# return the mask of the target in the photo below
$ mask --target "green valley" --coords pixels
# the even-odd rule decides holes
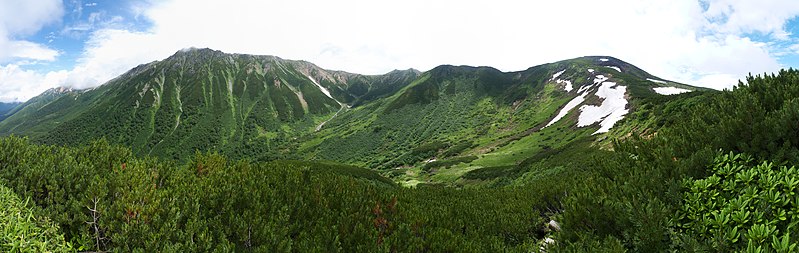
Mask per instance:
[[[0,175],[0,197],[30,217],[41,217],[16,226],[26,229],[8,237],[45,230],[50,249],[69,251],[196,252],[616,252],[711,251],[792,252],[799,241],[795,167],[799,162],[799,71],[790,69],[774,75],[752,76],[732,90],[717,91],[665,80],[612,56],[585,56],[507,73],[490,67],[440,65],[428,71],[396,70],[383,75],[363,75],[323,69],[309,62],[266,56],[229,54],[209,49],[184,49],[163,60],[143,64],[101,86],[86,90],[52,89],[10,110],[0,124]]]

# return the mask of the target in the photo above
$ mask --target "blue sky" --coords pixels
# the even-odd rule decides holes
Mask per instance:
[[[111,28],[135,31],[146,31],[152,24],[149,20],[140,16],[133,7],[135,2],[120,0],[103,0],[93,1],[67,0],[62,2],[64,11],[60,21],[44,26],[35,34],[28,37],[30,41],[47,46],[60,52],[59,56],[53,61],[29,65],[28,69],[40,71],[53,71],[69,69],[74,67],[85,48],[86,43],[94,31],[101,29],[107,29]]]
[[[484,1],[452,0],[430,1],[420,0],[386,1],[347,0],[335,1],[298,0],[291,1],[209,0],[132,0],[102,1],[60,0],[0,0],[0,102],[23,101],[53,87],[89,88],[97,86],[137,65],[165,58],[184,47],[208,47],[230,53],[265,54],[313,62],[324,68],[367,74],[380,74],[396,69],[414,68],[426,70],[441,64],[492,66],[505,71],[521,70],[535,65],[587,55],[611,55],[632,63],[661,78],[719,89],[730,88],[749,73],[775,72],[782,68],[799,66],[799,0],[606,0],[516,1],[508,0]]]
[[[776,43],[778,48],[784,48],[787,50],[786,55],[779,57],[780,61],[783,65],[788,67],[799,68],[799,18],[795,16],[791,20],[787,21],[785,26],[787,31],[793,33],[788,40]],[[763,41],[769,41],[769,38],[766,36],[760,36],[756,39]]]

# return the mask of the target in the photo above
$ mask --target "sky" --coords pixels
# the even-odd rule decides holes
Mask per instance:
[[[515,71],[550,62],[590,55],[605,55],[619,58],[664,79],[718,89],[731,88],[749,74],[773,73],[782,68],[799,67],[799,0],[581,0],[531,1],[410,0],[394,1],[360,0],[319,1],[311,0],[274,1],[230,0],[0,0],[0,102],[25,101],[50,88],[59,87],[82,89],[96,87],[138,65],[166,58],[185,47],[210,48],[229,53],[272,55],[287,59],[311,61],[323,68],[363,74],[382,74],[392,70],[413,68],[425,71],[441,64],[491,66],[504,71]]]

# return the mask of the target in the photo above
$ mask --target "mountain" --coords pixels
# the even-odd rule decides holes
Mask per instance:
[[[197,150],[220,150],[226,153],[245,151],[245,155],[255,155],[268,158],[278,151],[275,147],[285,146],[299,132],[311,131],[323,119],[328,118],[352,104],[367,102],[381,97],[400,88],[420,73],[414,70],[396,71],[380,76],[366,76],[322,69],[308,62],[285,60],[277,57],[228,54],[208,49],[191,49],[180,51],[165,60],[141,65],[99,87],[89,90],[52,90],[30,100],[16,113],[0,124],[0,132],[27,135],[44,143],[63,144],[75,144],[102,137],[114,142],[131,146],[136,154],[152,154],[166,157],[185,158]]]
[[[0,122],[11,114],[10,112],[22,103],[16,102],[12,102],[8,103],[0,103]]]
[[[179,51],[167,59],[141,65],[99,87],[88,90],[51,90],[27,102],[0,124],[0,133],[26,135],[40,143],[74,145],[100,138],[131,147],[136,155],[151,155],[184,160],[196,151],[217,151],[235,158],[262,160],[286,159],[329,160],[380,170],[386,175],[408,184],[462,181],[462,176],[471,171],[505,170],[519,165],[541,153],[563,148],[574,143],[600,144],[610,135],[627,135],[612,132],[629,113],[636,113],[641,101],[651,98],[673,97],[662,95],[702,89],[661,79],[617,58],[598,56],[583,57],[532,67],[523,71],[503,72],[493,68],[443,65],[423,73],[415,70],[396,70],[383,75],[362,75],[322,69],[308,62],[287,60],[278,57],[228,54],[208,49],[189,49]],[[651,129],[644,118],[624,125],[642,129]]]
[[[289,79],[308,63],[283,60],[275,78],[304,94],[300,96],[291,89],[284,93],[267,79],[210,78],[240,67],[217,60],[199,66],[213,66],[191,76],[172,73],[167,64],[152,63],[93,90],[52,90],[20,107],[2,125],[18,133],[29,131],[31,138],[0,137],[0,187],[9,205],[29,219],[7,218],[14,231],[6,238],[17,243],[0,244],[0,251],[32,251],[61,247],[95,251],[188,252],[200,251],[311,252],[343,251],[362,252],[683,252],[794,252],[799,242],[794,229],[799,219],[799,174],[796,169],[799,164],[799,71],[793,69],[748,78],[733,90],[711,91],[664,80],[613,57],[591,56],[546,64],[515,72],[503,72],[489,67],[443,66],[421,73],[410,70],[397,76],[363,76],[323,70],[307,76],[308,82]],[[126,129],[158,125],[169,100],[169,82],[184,85],[171,101],[178,105],[174,126],[213,115],[226,116],[233,108],[240,113],[254,80],[270,88],[250,103],[271,113],[248,126],[262,127],[263,122],[272,122],[291,135],[256,136],[252,146],[230,151],[237,138],[179,159],[155,159],[139,146],[118,146],[119,136],[87,141],[52,135],[64,125],[92,127],[89,123],[103,123],[127,107],[147,111],[156,121],[124,121]],[[221,58],[254,57],[274,65],[276,57],[228,55],[206,50],[188,50],[187,63],[204,54]],[[209,126],[205,137],[227,138],[232,123],[227,118]],[[249,156],[253,149],[271,142],[277,143],[265,150],[274,156]],[[321,103],[291,103],[287,97],[317,97]],[[299,106],[303,111],[282,111],[272,104],[282,100],[285,107]],[[74,141],[77,145],[42,145],[55,140]],[[375,92],[355,92],[358,81]],[[156,145],[152,153],[164,157],[163,146]],[[321,82],[325,72],[338,82]],[[201,100],[197,109],[185,105]],[[96,136],[78,132],[83,139]],[[249,125],[234,131],[234,138]],[[230,82],[234,91],[225,93]]]
[[[418,79],[394,95],[383,100],[353,109],[327,123],[320,133],[308,137],[297,153],[305,155],[304,159],[325,159],[385,170],[394,178],[407,184],[463,181],[462,175],[479,169],[483,172],[520,167],[529,159],[541,159],[536,155],[579,143],[590,145],[607,145],[609,136],[627,136],[633,129],[652,130],[655,126],[649,122],[654,116],[640,117],[639,107],[654,99],[659,104],[674,98],[663,94],[662,89],[682,91],[705,90],[658,78],[630,64],[611,57],[583,57],[539,66],[516,72],[502,72],[491,67],[440,66],[426,72]],[[629,114],[636,115],[635,120],[622,121]],[[610,131],[620,127],[624,132]]]
[[[0,125],[4,128],[3,132],[8,133],[16,133],[36,137],[44,134],[56,127],[59,123],[64,122],[74,117],[74,114],[69,114],[74,108],[79,107],[77,97],[82,93],[66,88],[52,88],[18,106],[6,114],[7,120],[0,121]]]

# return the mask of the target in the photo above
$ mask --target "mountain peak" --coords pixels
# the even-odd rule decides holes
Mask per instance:
[[[623,61],[622,61],[617,58],[610,56],[586,56],[581,58],[593,60],[600,62],[625,62]]]
[[[56,88],[51,88],[45,91],[43,94],[64,94],[69,93],[74,91],[74,89],[70,87],[54,87]]]
[[[202,48],[190,47],[188,48],[184,48],[179,50],[174,54],[187,53],[224,53],[221,51],[208,48]]]
[[[630,64],[611,56],[588,56],[541,65],[517,72],[504,72],[491,67],[441,65],[423,73],[415,69],[395,70],[383,75],[363,75],[323,69],[307,61],[285,60],[275,56],[233,54],[207,48],[185,48],[166,59],[138,66],[101,86],[91,90],[75,91],[63,88],[50,90],[25,114],[15,114],[0,125],[0,133],[36,127],[37,137],[56,143],[72,143],[98,137],[95,133],[121,136],[119,142],[133,146],[136,153],[173,157],[186,157],[190,150],[207,150],[213,147],[233,151],[268,143],[274,147],[281,145],[277,141],[288,140],[305,129],[327,130],[348,123],[338,119],[375,115],[379,117],[398,117],[405,114],[414,116],[404,120],[418,123],[419,132],[431,132],[425,128],[430,122],[416,122],[424,115],[453,119],[461,117],[469,120],[433,131],[466,131],[469,122],[495,120],[507,131],[526,136],[545,125],[552,125],[552,129],[598,127],[604,132],[612,127],[612,122],[598,123],[596,119],[620,119],[629,110],[627,100],[657,95],[657,89],[692,89],[651,75]],[[488,108],[502,108],[508,113],[520,113],[511,120],[495,118],[493,114],[474,114]],[[96,115],[121,115],[117,121],[103,121]],[[83,135],[77,137],[59,134],[76,129]],[[212,144],[196,141],[206,139],[208,133],[214,133]],[[396,132],[417,127],[397,124]],[[348,113],[350,107],[362,107],[357,113]],[[599,116],[587,119],[592,109]],[[552,101],[541,107],[539,101]],[[383,128],[377,123],[372,130]],[[607,112],[616,112],[611,118]]]

